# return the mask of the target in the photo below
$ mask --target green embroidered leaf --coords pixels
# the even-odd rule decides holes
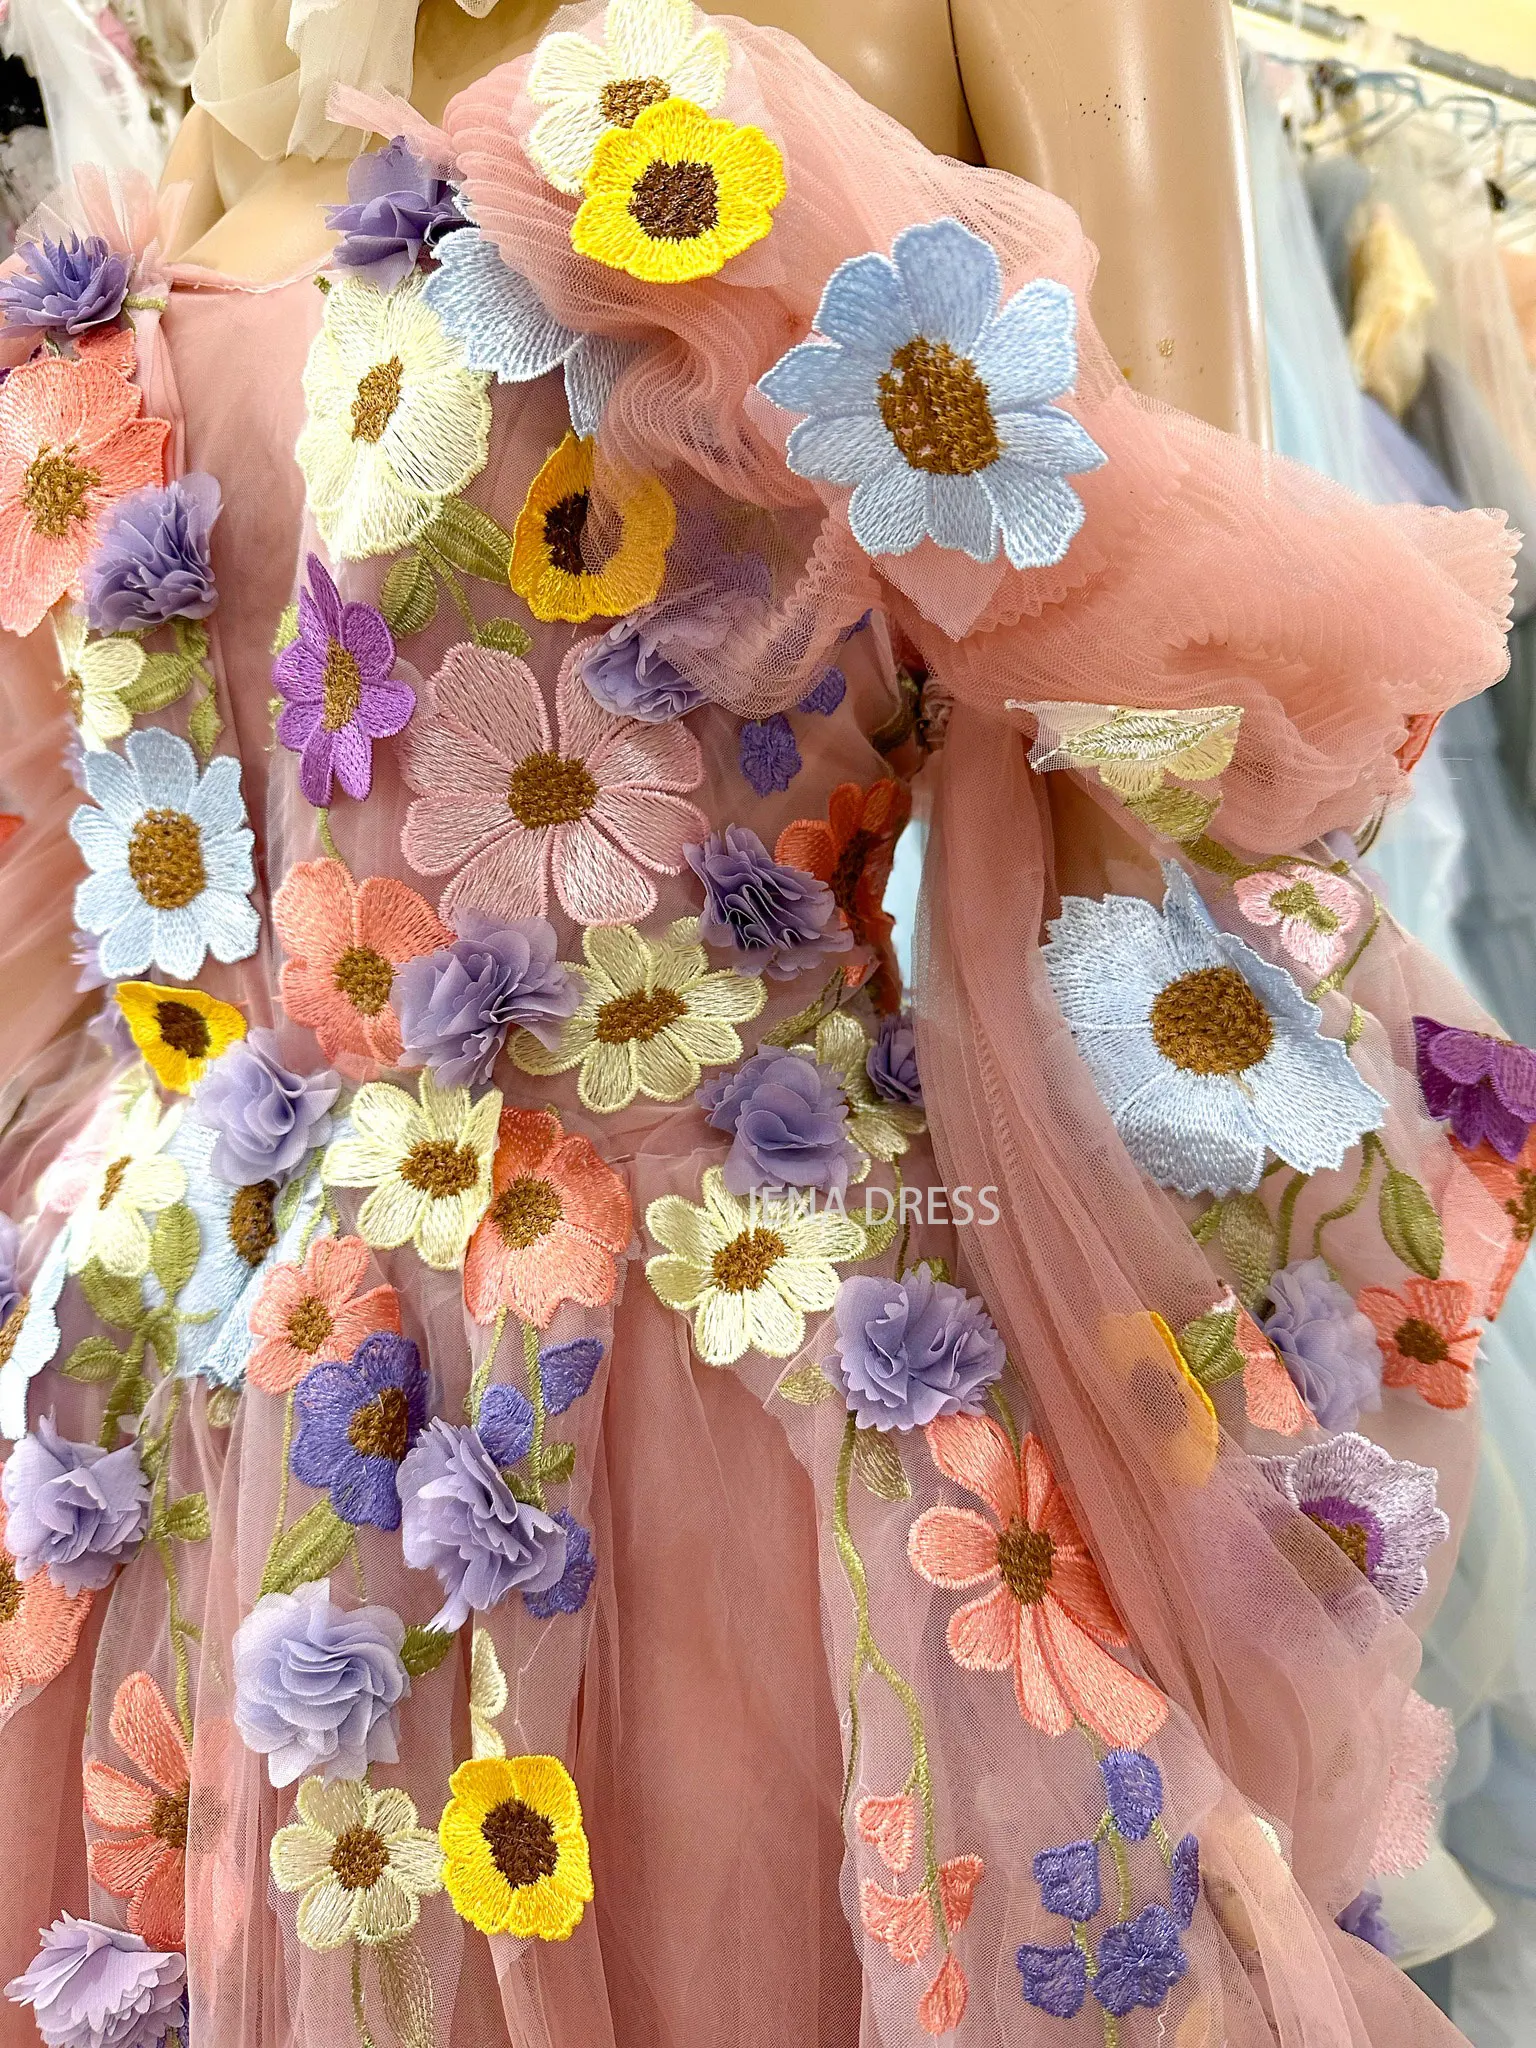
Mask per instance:
[[[514,620],[498,616],[485,622],[479,629],[479,638],[483,645],[521,657],[526,656],[532,648],[531,636]]]
[[[807,1364],[785,1375],[779,1382],[775,1390],[780,1397],[793,1404],[810,1407],[837,1397],[837,1388],[816,1364]]]
[[[206,1494],[198,1492],[183,1496],[170,1505],[166,1511],[162,1525],[163,1533],[177,1540],[187,1542],[207,1541],[211,1533],[211,1519]]]
[[[1235,1342],[1238,1308],[1214,1310],[1192,1321],[1179,1335],[1179,1347],[1192,1374],[1203,1385],[1208,1387],[1244,1371],[1244,1360]]]
[[[151,1246],[151,1269],[168,1297],[173,1298],[185,1287],[195,1268],[201,1247],[201,1233],[195,1215],[185,1203],[179,1202],[161,1212],[154,1229]]]
[[[1214,1237],[1219,1227],[1221,1219],[1221,1202],[1213,1200],[1190,1226],[1191,1233],[1196,1243],[1204,1245]]]
[[[1252,870],[1227,849],[1205,835],[1201,834],[1187,843],[1189,856],[1207,870],[1232,879],[1241,878]]]
[[[274,656],[280,654],[298,638],[299,628],[299,612],[297,602],[290,602],[282,611],[271,642],[271,651]]]
[[[291,1525],[272,1545],[260,1583],[260,1594],[279,1592],[290,1593],[303,1584],[325,1579],[347,1554],[354,1536],[351,1527],[338,1518],[327,1499],[320,1501]]]
[[[437,1669],[447,1656],[454,1642],[454,1636],[446,1631],[411,1625],[406,1631],[401,1652],[401,1660],[407,1672],[413,1677],[420,1677]]]
[[[419,551],[412,549],[394,562],[385,577],[380,595],[380,607],[393,636],[398,640],[419,632],[432,622],[438,607],[437,587],[429,567]]]
[[[209,1424],[212,1428],[225,1429],[231,1427],[238,1412],[240,1400],[240,1390],[234,1387],[222,1386],[211,1389],[207,1397],[205,1413]]]
[[[436,2036],[432,1976],[415,1943],[408,1937],[375,1948],[384,2014],[401,2048],[434,2048]]]
[[[530,1470],[536,1478],[554,1483],[565,1483],[570,1479],[575,1463],[575,1446],[567,1441],[545,1444],[536,1459],[530,1460]]]
[[[853,1469],[867,1490],[881,1499],[893,1502],[911,1498],[912,1489],[893,1438],[872,1428],[860,1428],[854,1436]]]
[[[1245,1305],[1250,1304],[1264,1291],[1274,1271],[1277,1246],[1275,1226],[1261,1197],[1257,1193],[1229,1195],[1222,1203],[1217,1239],[1239,1282],[1238,1291]]]
[[[188,733],[201,762],[207,764],[223,729],[223,722],[216,705],[210,677],[207,688],[194,707],[188,719]]]
[[[1145,796],[1126,799],[1126,807],[1142,820],[1154,833],[1181,844],[1199,840],[1220,806],[1220,800],[1174,784],[1166,784],[1161,788]]]
[[[176,1368],[179,1346],[178,1324],[174,1310],[165,1308],[149,1316],[142,1325],[140,1333],[145,1343],[153,1348],[161,1369],[164,1373],[173,1373]]]
[[[134,717],[157,712],[180,700],[186,693],[198,671],[198,659],[171,652],[158,652],[148,655],[138,677],[131,687],[122,693],[122,704]]]
[[[65,1376],[80,1382],[99,1383],[112,1379],[125,1363],[124,1356],[108,1337],[97,1334],[80,1339],[60,1368]]]
[[[953,1277],[948,1261],[941,1256],[929,1256],[915,1262],[916,1267],[926,1268],[935,1281],[944,1284],[953,1284]]]
[[[515,1499],[529,1505],[538,1505],[538,1490],[531,1482],[511,1467],[503,1467],[501,1476]]]
[[[454,567],[482,579],[504,585],[508,584],[513,539],[490,515],[460,499],[449,499],[423,537],[427,544],[437,549]]]
[[[862,1256],[865,1260],[882,1255],[895,1240],[899,1227],[898,1214],[893,1210],[889,1216],[881,1220],[860,1223],[866,1239],[866,1250]]]
[[[97,1440],[101,1448],[111,1450],[117,1447],[121,1432],[120,1425],[124,1419],[137,1414],[149,1399],[151,1391],[149,1381],[134,1369],[119,1376],[107,1400]]]
[[[1393,1253],[1416,1273],[1430,1280],[1439,1278],[1445,1249],[1441,1223],[1425,1190],[1415,1177],[1403,1170],[1391,1168],[1384,1178],[1379,1199],[1379,1216],[1382,1233]]]
[[[90,1308],[101,1321],[118,1328],[135,1329],[144,1318],[141,1281],[111,1274],[95,1260],[90,1260],[80,1275],[81,1289]]]
[[[274,1225],[280,1235],[286,1231],[294,1220],[310,1179],[309,1172],[297,1175],[286,1184],[274,1206],[273,1213]]]
[[[759,1043],[787,1048],[810,1036],[822,1020],[837,987],[844,979],[843,971],[840,967],[829,979],[820,992],[806,1007],[761,1036]]]

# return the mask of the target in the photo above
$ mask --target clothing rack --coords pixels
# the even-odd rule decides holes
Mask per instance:
[[[1416,68],[1475,90],[1536,108],[1536,79],[1525,78],[1436,47],[1411,36],[1398,38],[1404,61]],[[1363,17],[1349,15],[1330,5],[1307,3],[1297,6],[1290,0],[1234,0],[1237,7],[1336,42],[1347,42],[1356,30],[1367,25]]]

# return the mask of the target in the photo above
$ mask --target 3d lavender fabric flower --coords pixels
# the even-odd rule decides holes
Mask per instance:
[[[757,835],[748,828],[732,825],[685,849],[687,860],[705,887],[705,905],[699,919],[699,937],[706,945],[731,948],[744,957],[751,970],[784,980],[823,963],[827,956],[850,949],[854,936],[841,921],[831,889],[806,872],[774,861]]]
[[[1323,1530],[1369,1579],[1395,1613],[1405,1614],[1428,1586],[1426,1559],[1430,1549],[1450,1536],[1449,1520],[1436,1504],[1437,1475],[1433,1468],[1394,1459],[1385,1449],[1358,1435],[1345,1433],[1288,1457],[1255,1458],[1255,1467],[1293,1507]]]
[[[354,271],[383,293],[389,291],[414,269],[424,249],[434,245],[438,236],[460,228],[463,221],[452,185],[422,162],[402,137],[394,137],[384,148],[358,156],[348,170],[348,202],[327,209],[327,225],[342,235],[331,260]]]
[[[450,1632],[460,1629],[472,1611],[487,1612],[514,1590],[537,1595],[558,1586],[567,1568],[568,1528],[559,1519],[512,1494],[476,1429],[435,1419],[400,1469],[399,1490],[404,1509],[402,1548],[407,1564],[436,1572],[447,1598],[428,1626]]]
[[[197,1118],[217,1135],[211,1158],[212,1171],[222,1180],[238,1186],[291,1175],[310,1151],[327,1142],[332,1134],[331,1110],[341,1089],[340,1077],[329,1068],[313,1075],[298,1075],[282,1063],[276,1033],[257,1027],[228,1048],[193,1091]]]
[[[889,258],[873,252],[844,261],[828,280],[813,324],[817,337],[793,347],[759,382],[759,390],[784,410],[807,415],[788,437],[787,462],[795,474],[853,488],[848,514],[852,534],[870,555],[907,554],[926,537],[984,563],[1002,547],[1015,569],[1060,562],[1085,518],[1082,502],[1065,478],[1101,467],[1106,456],[1076,419],[1052,401],[1072,391],[1077,375],[1077,306],[1070,290],[1049,278],[1035,279],[1000,305],[1003,272],[996,250],[952,218],[906,228],[894,240]]]
[[[98,547],[87,567],[84,589],[91,628],[102,634],[154,629],[177,617],[201,620],[214,611],[218,600],[211,562],[211,532],[221,510],[221,491],[216,479],[203,472],[192,472],[164,486],[139,491],[118,502],[102,526]]]
[[[505,923],[468,910],[456,918],[457,937],[450,946],[406,962],[396,970],[391,998],[401,1029],[405,1065],[429,1065],[439,1088],[480,1087],[488,1083],[510,1030],[524,1028],[550,1049],[558,1041],[561,1024],[581,1006],[582,984],[558,961],[558,937],[547,919],[535,918]]]
[[[269,1781],[279,1788],[314,1770],[326,1778],[363,1779],[370,1764],[398,1762],[397,1709],[410,1690],[410,1679],[400,1658],[406,1629],[398,1616],[384,1606],[366,1605],[345,1611],[331,1602],[326,1582],[301,1585],[294,1594],[273,1593],[260,1598],[234,1634],[235,1722],[248,1749],[267,1756]]]
[[[298,596],[298,635],[278,656],[273,669],[274,685],[286,701],[276,729],[281,744],[300,755],[300,786],[308,802],[321,807],[331,802],[333,778],[356,800],[366,799],[372,787],[372,745],[375,740],[395,735],[405,728],[416,708],[415,690],[393,678],[396,659],[394,640],[381,613],[372,605],[342,601],[336,584],[317,556],[308,556],[308,585]]]
[[[1487,1034],[1446,1026],[1424,1016],[1413,1018],[1418,1073],[1425,1104],[1431,1116],[1450,1123],[1456,1139],[1469,1150],[1486,1141],[1509,1162],[1518,1159],[1536,1122],[1536,1051]]]
[[[1271,1277],[1267,1297],[1256,1310],[1258,1323],[1278,1352],[1295,1387],[1320,1425],[1327,1430],[1352,1429],[1362,1411],[1378,1409],[1381,1397],[1382,1357],[1374,1328],[1320,1257],[1289,1264]]]
[[[713,1128],[732,1133],[733,1143],[722,1172],[726,1188],[735,1195],[771,1188],[805,1188],[844,1195],[861,1156],[848,1135],[848,1108],[840,1076],[808,1056],[769,1047],[754,1054],[733,1072],[704,1081],[695,1097]]]
[[[17,1578],[24,1582],[42,1571],[69,1596],[105,1587],[140,1543],[149,1517],[149,1488],[135,1443],[112,1450],[64,1439],[49,1415],[13,1448],[0,1478],[7,1513],[6,1546],[14,1559]]]
[[[1186,1196],[1256,1190],[1270,1152],[1305,1174],[1339,1167],[1350,1147],[1385,1120],[1386,1102],[1358,1074],[1343,1043],[1321,1034],[1322,1014],[1288,974],[1216,925],[1186,873],[1170,862],[1163,912],[1138,897],[1064,898],[1043,956],[1059,1005],[1132,1159],[1155,1181]]]
[[[186,2043],[185,1960],[180,1953],[155,1950],[139,1935],[65,1913],[42,1933],[42,1949],[25,1972],[5,1985],[8,2000],[32,2006],[39,2033],[47,2048],[160,2048],[172,2031]]]
[[[981,1301],[919,1266],[899,1280],[855,1273],[843,1279],[834,1308],[839,1338],[827,1363],[860,1425],[883,1431],[922,1428],[941,1416],[980,1411],[987,1388],[1000,1378],[1006,1361],[1003,1342]]]
[[[661,655],[645,623],[635,617],[618,622],[601,638],[582,664],[582,676],[590,693],[601,706],[616,716],[635,718],[647,723],[664,723],[696,709],[706,701],[704,692],[688,681],[667,658]]]
[[[866,1070],[875,1092],[883,1101],[920,1108],[924,1105],[916,1054],[916,1034],[910,1010],[886,1013],[881,1019],[877,1035],[866,1056]]]
[[[41,241],[24,241],[17,250],[24,268],[0,280],[0,316],[6,326],[80,334],[118,317],[130,283],[129,259],[113,252],[101,236],[80,237],[72,231],[57,243],[45,235]]]

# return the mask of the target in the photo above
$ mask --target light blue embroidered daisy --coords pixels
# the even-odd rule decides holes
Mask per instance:
[[[185,982],[196,977],[209,951],[222,963],[243,959],[256,950],[259,916],[246,897],[254,882],[251,832],[245,818],[238,761],[230,755],[214,758],[200,777],[190,745],[162,728],[131,732],[125,743],[126,759],[110,751],[90,753],[82,760],[86,788],[100,809],[83,806],[74,813],[69,830],[93,872],[75,890],[75,920],[81,928],[100,937],[99,965],[106,979],[137,976],[152,967]]]
[[[767,397],[785,410],[808,415],[788,437],[787,464],[798,475],[855,488],[847,513],[854,537],[871,556],[908,554],[926,537],[984,563],[995,560],[1000,543],[1015,569],[1059,563],[1083,522],[1085,508],[1065,478],[1101,467],[1107,457],[1080,424],[1050,401],[1072,390],[1077,376],[1076,303],[1070,290],[1052,279],[1036,279],[999,307],[1003,269],[994,248],[951,218],[906,229],[895,238],[890,259],[873,252],[844,261],[826,284],[813,326],[821,337],[793,347],[758,383]]]
[[[1255,1190],[1269,1152],[1303,1173],[1338,1168],[1351,1145],[1384,1122],[1387,1104],[1358,1074],[1343,1043],[1321,1034],[1322,1014],[1286,972],[1216,926],[1187,874],[1169,863],[1163,912],[1137,897],[1065,898],[1043,955],[1059,1004],[1128,1151],[1150,1178],[1187,1196]]]
[[[29,1383],[57,1354],[62,1336],[55,1309],[67,1275],[67,1229],[60,1230],[46,1253],[36,1278],[0,1329],[0,1435],[16,1443],[28,1430],[27,1404]]]
[[[493,374],[502,384],[530,382],[563,365],[570,422],[579,438],[596,435],[608,400],[625,366],[638,352],[638,347],[601,334],[583,334],[564,325],[545,307],[531,281],[505,263],[492,240],[472,227],[448,234],[434,249],[441,267],[427,279],[422,295],[443,326],[459,342],[470,369]]]

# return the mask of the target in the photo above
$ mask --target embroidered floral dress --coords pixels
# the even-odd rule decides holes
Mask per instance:
[[[1499,674],[1511,547],[1496,516],[1377,509],[1132,396],[1087,318],[1091,256],[1066,208],[1015,181],[932,159],[789,41],[665,0],[582,9],[450,106],[442,131],[383,105],[322,271],[264,291],[165,262],[154,197],[96,179],[0,272],[10,374],[0,389],[8,1032],[0,1146],[0,1769],[7,2044],[587,2048],[920,2042],[1444,2044],[1451,2030],[1388,1960],[1371,1881],[1426,1854],[1446,1733],[1410,1683],[1474,1452],[1477,1341],[1529,1241],[1536,1071],[1391,925],[1361,852],[1442,709]],[[902,989],[882,895],[916,799],[931,825],[915,988]]]

